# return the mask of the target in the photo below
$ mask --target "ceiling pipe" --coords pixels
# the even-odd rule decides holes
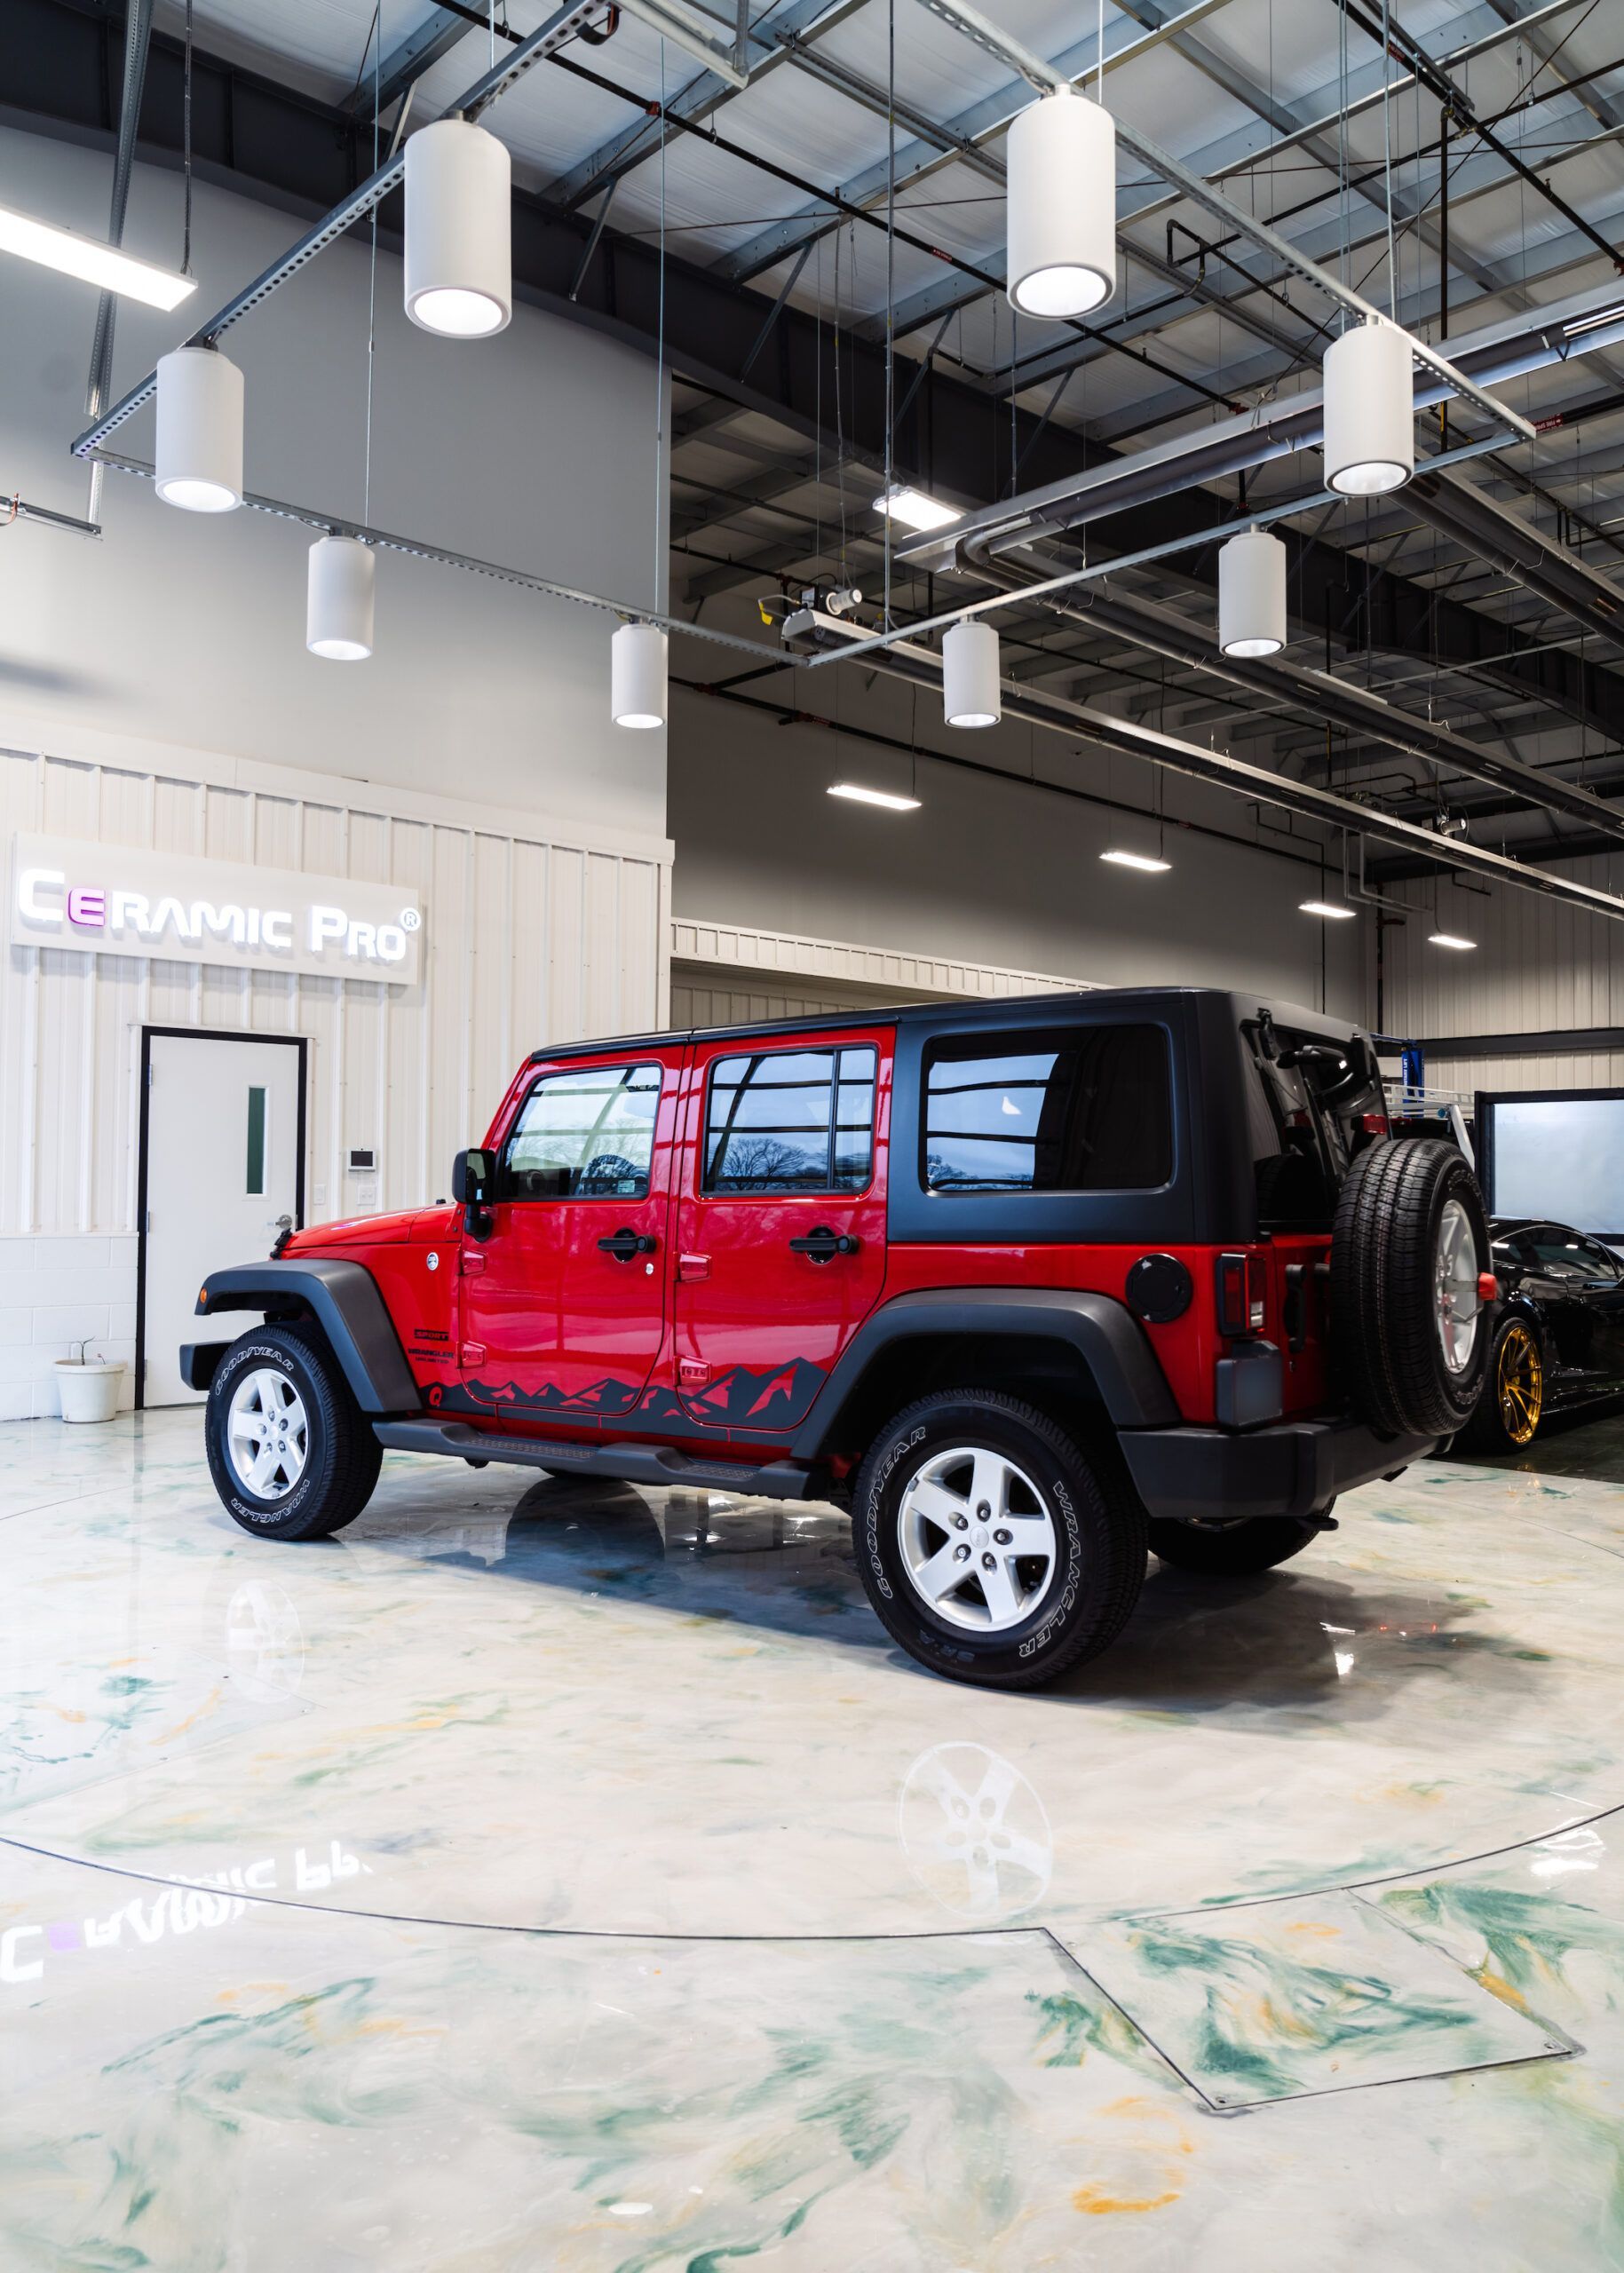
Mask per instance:
[[[1319,447],[1323,435],[1323,391],[1316,386],[1189,434],[964,515],[948,536],[920,538],[896,549],[898,559],[917,566],[940,568],[961,543],[986,538],[993,553],[1244,471],[1300,450]],[[1452,364],[1484,384],[1500,384],[1540,368],[1624,342],[1624,289],[1609,283],[1446,343]],[[1429,370],[1415,373],[1414,406],[1418,412],[1447,399],[1453,391]]]
[[[1116,634],[1137,647],[1275,698],[1325,724],[1338,725],[1422,761],[1516,793],[1526,801],[1586,824],[1624,843],[1624,814],[1578,784],[1559,780],[1520,760],[1469,742],[1444,727],[1410,716],[1358,686],[1279,659],[1246,659],[1217,653],[1208,634],[1162,606],[1094,588],[1075,598],[1042,601],[1048,611],[1080,624]],[[972,569],[1018,597],[1024,582],[1006,561],[990,565],[973,557]],[[869,648],[862,659],[872,665],[883,652]]]
[[[1420,472],[1406,488],[1404,504],[1432,527],[1575,621],[1583,629],[1624,651],[1624,597],[1608,582],[1560,545],[1550,543],[1528,523],[1448,474]]]
[[[1535,892],[1615,920],[1624,921],[1624,899],[1460,839],[1444,844],[1430,829],[1363,806],[1349,799],[1062,697],[1035,693],[1004,681],[1002,711],[1053,732],[1136,756],[1170,772],[1215,785],[1247,798],[1424,857],[1435,866]],[[941,687],[941,660],[926,649],[904,644],[867,653],[863,667],[934,688]],[[817,610],[803,609],[786,620],[786,645],[801,648],[846,645],[860,629]]]

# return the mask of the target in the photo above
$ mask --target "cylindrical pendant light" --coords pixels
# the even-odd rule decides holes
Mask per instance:
[[[944,710],[948,725],[969,728],[986,727],[997,723],[1001,716],[999,637],[990,624],[974,618],[955,623],[945,634],[942,644]]]
[[[1219,550],[1219,643],[1222,653],[1240,658],[1266,656],[1281,651],[1287,640],[1287,551],[1283,542],[1262,530],[1250,530],[1229,539]]]
[[[508,148],[485,129],[459,119],[444,119],[418,130],[407,142],[405,172],[405,309],[409,318],[424,329],[451,337],[491,336],[507,326],[511,314],[511,162]]]
[[[668,635],[658,626],[639,622],[621,624],[612,638],[612,707],[614,722],[621,726],[641,729],[661,728],[666,722]]]
[[[306,646],[312,653],[325,659],[349,661],[367,659],[373,652],[374,629],[375,558],[372,550],[354,538],[330,535],[315,542],[309,550]]]
[[[241,369],[216,349],[185,345],[162,357],[157,365],[154,486],[162,501],[192,512],[223,512],[240,507],[243,499],[244,383]]]
[[[1414,401],[1411,344],[1405,331],[1387,322],[1367,321],[1343,333],[1324,357],[1324,466],[1327,487],[1348,495],[1378,495],[1398,488],[1412,477],[1414,463]]]
[[[1103,305],[1117,289],[1115,123],[1103,105],[1077,94],[1057,92],[1034,102],[1015,118],[1006,138],[1007,293],[1012,305],[1020,314],[1055,319],[1079,316]]]

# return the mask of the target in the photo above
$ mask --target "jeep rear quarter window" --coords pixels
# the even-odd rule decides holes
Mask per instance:
[[[941,1196],[1158,1189],[1169,1182],[1173,1169],[1173,1124],[1168,1036],[1157,1025],[1096,1025],[955,1038],[927,1048],[921,1123],[921,1176],[928,1191]]]

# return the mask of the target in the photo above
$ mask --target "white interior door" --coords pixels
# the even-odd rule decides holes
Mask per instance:
[[[154,1034],[150,1040],[147,1155],[147,1227],[143,1326],[146,1406],[161,1406],[202,1401],[180,1380],[178,1350],[205,1331],[194,1311],[198,1287],[210,1270],[263,1258],[271,1249],[280,1218],[295,1219],[298,1175],[298,1049],[289,1043],[238,1040],[200,1032],[183,1035]]]

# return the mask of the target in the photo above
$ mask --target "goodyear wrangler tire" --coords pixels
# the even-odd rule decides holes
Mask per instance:
[[[1139,1594],[1146,1566],[1146,1517],[1137,1496],[1107,1462],[1093,1461],[1048,1416],[1002,1392],[967,1389],[929,1396],[902,1411],[876,1438],[861,1466],[853,1496],[853,1532],[860,1572],[874,1609],[896,1642],[928,1668],[962,1682],[1002,1689],[1036,1688],[1109,1646],[1127,1622]]]
[[[318,1329],[301,1321],[252,1328],[226,1351],[211,1382],[205,1414],[205,1439],[210,1473],[224,1507],[243,1528],[262,1537],[300,1542],[329,1536],[353,1520],[370,1498],[379,1473],[383,1451]]]
[[[1435,1139],[1398,1139],[1375,1143],[1354,1160],[1339,1195],[1330,1256],[1334,1345],[1343,1383],[1359,1414],[1380,1436],[1446,1435],[1460,1430],[1474,1414],[1481,1390],[1491,1336],[1478,1278],[1489,1269],[1490,1244],[1482,1196],[1473,1173],[1455,1146]]]

